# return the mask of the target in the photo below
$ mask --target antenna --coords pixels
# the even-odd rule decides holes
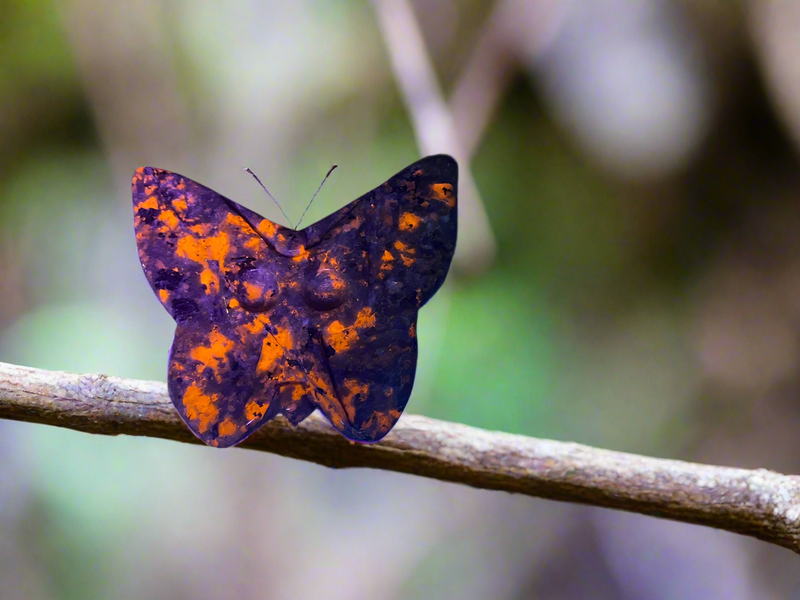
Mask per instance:
[[[267,194],[273,201],[277,205],[284,217],[292,228],[293,228],[291,221],[284,211],[281,206],[274,197],[267,189],[256,174],[248,167],[244,168],[244,170],[254,177]]]
[[[300,219],[294,229],[298,229],[305,215],[316,197],[324,184],[327,180],[331,174],[339,166],[335,163],[329,170],[325,176],[314,194],[303,212]]]

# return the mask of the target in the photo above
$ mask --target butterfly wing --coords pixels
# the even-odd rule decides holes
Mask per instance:
[[[142,168],[133,177],[133,197],[137,242],[143,269],[158,298],[178,324],[170,355],[169,392],[176,409],[192,431],[206,443],[217,446],[233,446],[280,412],[297,424],[318,406],[337,430],[352,440],[369,442],[381,439],[399,418],[411,392],[416,364],[416,314],[443,283],[455,248],[457,166],[449,156],[434,156],[415,163],[376,189],[301,232],[283,228],[187,178],[160,169]]]
[[[333,270],[348,291],[343,304],[319,316],[321,343],[325,350],[323,359],[334,393],[318,393],[313,400],[337,429],[351,440],[370,442],[380,440],[393,426],[406,406],[413,384],[417,358],[416,327],[417,312],[441,286],[447,274],[456,244],[457,226],[457,164],[450,156],[439,155],[426,158],[408,167],[380,186],[328,217],[304,229],[317,271],[306,282],[307,288],[324,269]]]
[[[308,398],[292,398],[292,389],[284,384],[294,378],[276,329],[270,324],[270,310],[274,308],[286,270],[285,258],[273,249],[282,228],[192,180],[168,171],[148,167],[137,170],[132,181],[135,229],[140,260],[146,276],[160,302],[178,324],[170,354],[168,378],[170,397],[183,420],[200,439],[213,446],[230,446],[239,442],[280,411],[297,423],[315,408]]]

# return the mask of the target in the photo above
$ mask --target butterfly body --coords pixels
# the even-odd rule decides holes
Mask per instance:
[[[417,354],[416,313],[444,282],[456,242],[457,166],[450,156],[432,156],[415,163],[377,188],[320,221],[299,231],[278,225],[179,174],[147,167],[138,170],[133,179],[134,220],[141,264],[155,294],[178,324],[169,357],[168,386],[171,399],[189,428],[208,445],[233,446],[280,413],[296,425],[318,407],[336,429],[352,441],[377,442],[390,430],[404,409],[413,385]]]

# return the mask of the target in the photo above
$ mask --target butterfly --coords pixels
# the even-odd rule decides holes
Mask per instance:
[[[206,444],[218,447],[234,446],[279,414],[296,425],[318,408],[337,431],[356,442],[377,442],[391,430],[405,408],[413,386],[417,357],[416,313],[444,283],[455,248],[457,233],[457,163],[447,155],[435,155],[422,159],[329,216],[300,230],[279,225],[182,175],[151,167],[137,169],[132,181],[135,232],[141,266],[157,298],[177,323],[168,363],[168,389],[171,400],[185,424]]]

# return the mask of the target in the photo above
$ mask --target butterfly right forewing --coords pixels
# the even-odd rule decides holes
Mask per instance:
[[[350,438],[361,441],[378,441],[390,430],[404,409],[412,390],[417,357],[416,324],[417,312],[441,286],[447,273],[455,247],[457,230],[457,165],[451,157],[432,156],[415,163],[359,199],[305,230],[310,244],[316,243],[316,252],[334,262],[349,286],[348,304],[333,313],[321,333],[328,351],[327,365],[336,388],[338,398],[347,416],[346,424],[337,428]],[[319,406],[327,414],[327,406]]]

